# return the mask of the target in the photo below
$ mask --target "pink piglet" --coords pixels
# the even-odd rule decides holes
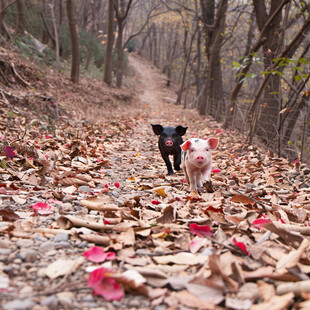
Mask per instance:
[[[181,145],[182,151],[182,157],[181,166],[185,173],[186,180],[190,185],[190,191],[194,190],[198,193],[198,187],[202,188],[204,183],[210,181],[211,172],[212,168],[212,162],[211,151],[216,149],[218,145],[219,140],[216,138],[209,138],[205,140],[203,139],[193,138],[186,141]]]

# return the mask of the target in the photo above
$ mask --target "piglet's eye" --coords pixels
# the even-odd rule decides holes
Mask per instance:
[[[206,148],[206,151],[209,152],[209,148]]]
[[[194,149],[190,149],[190,152],[194,152]]]

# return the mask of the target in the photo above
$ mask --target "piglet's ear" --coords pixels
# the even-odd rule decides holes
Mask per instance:
[[[183,136],[186,132],[188,127],[184,127],[179,125],[179,126],[176,127],[176,132],[181,136]]]
[[[163,126],[159,124],[151,124],[152,126],[152,128],[155,134],[157,135],[161,135],[161,134],[163,130]]]
[[[207,140],[211,149],[211,150],[215,150],[217,148],[219,140],[216,138],[208,138]]]
[[[181,147],[183,151],[187,151],[190,147],[191,146],[191,142],[188,140],[182,144],[181,143]]]

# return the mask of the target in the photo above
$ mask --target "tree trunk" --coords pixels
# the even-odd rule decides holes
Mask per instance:
[[[74,84],[79,82],[79,75],[80,55],[79,40],[78,25],[77,25],[75,17],[76,15],[74,11],[74,5],[72,0],[66,0],[67,8],[67,13],[69,26],[71,45],[72,56],[71,69],[71,80]]]
[[[106,49],[105,53],[104,70],[104,76],[103,81],[109,85],[109,87],[112,83],[112,72],[113,54],[114,34],[114,5],[113,0],[109,0],[108,5],[108,29]]]
[[[54,32],[55,44],[55,51],[56,59],[55,64],[56,68],[59,68],[60,64],[59,47],[59,40],[57,27],[56,23],[55,12],[54,7],[55,9],[55,0],[52,2],[54,3],[50,3],[51,15],[52,19],[52,23]]]
[[[116,79],[116,83],[117,87],[121,87],[122,86],[123,70],[123,61],[124,53],[122,44],[123,40],[123,23],[121,22],[119,23],[118,24],[118,35],[116,43],[117,57]]]
[[[120,6],[118,0],[115,0],[114,5],[114,9],[117,21],[118,27],[118,35],[116,44],[117,54],[116,81],[117,87],[121,87],[122,85],[123,73],[123,65],[124,67],[123,59],[124,55],[123,42],[123,32],[127,16],[133,0],[129,0],[125,8],[125,4],[124,0],[120,0]]]
[[[24,35],[25,31],[25,17],[24,13],[25,9],[24,4],[24,0],[16,0],[17,17],[16,22],[16,34],[20,36]]]
[[[88,71],[91,60],[93,49],[93,43],[96,29],[95,17],[95,6],[96,5],[92,4],[92,21],[91,36],[89,44],[88,43],[87,54],[85,64],[85,70]]]
[[[220,55],[223,39],[223,35],[225,28],[226,13],[228,6],[228,0],[221,0],[218,6],[214,27],[212,32],[211,49],[210,47],[206,49],[209,53],[207,74],[205,82],[205,86],[201,97],[199,101],[199,114],[202,115],[206,114],[207,112],[219,119],[224,108],[223,93],[222,76],[220,59]],[[213,18],[212,16],[208,14],[208,18],[211,20],[204,20],[204,23],[208,25],[212,22]]]

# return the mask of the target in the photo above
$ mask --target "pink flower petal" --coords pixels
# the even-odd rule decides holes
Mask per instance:
[[[195,234],[201,237],[209,236],[213,235],[212,234],[210,230],[210,227],[207,225],[198,225],[195,223],[193,223],[189,225],[190,229],[190,232],[193,234]]]
[[[246,248],[246,245],[242,242],[237,242],[235,238],[234,238],[232,242],[232,243],[238,247],[247,255],[249,255],[249,253]]]
[[[37,204],[31,205],[32,209],[38,213],[38,214],[43,215],[48,215],[53,213],[53,210],[50,209],[52,208],[48,203],[44,202],[38,202]]]
[[[264,227],[267,224],[271,222],[270,219],[264,218],[259,218],[261,219],[257,219],[252,222],[252,224],[255,228],[259,228],[259,229]]]
[[[104,249],[100,247],[95,246],[92,248],[84,252],[84,257],[93,262],[98,263],[103,262],[108,259],[110,260],[115,258],[115,253],[113,252],[109,252],[105,253]]]
[[[90,273],[88,280],[88,286],[94,288],[93,294],[103,296],[106,300],[110,301],[111,300],[119,300],[124,296],[124,292],[121,287],[115,280],[115,279],[109,277],[109,275],[112,271],[108,269],[104,268],[99,268]]]
[[[217,133],[221,133],[223,131],[221,129],[217,129]]]

